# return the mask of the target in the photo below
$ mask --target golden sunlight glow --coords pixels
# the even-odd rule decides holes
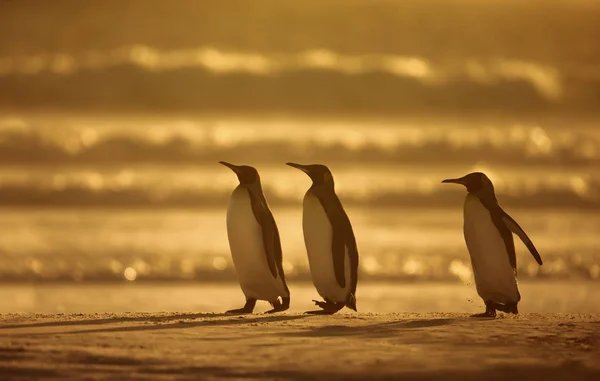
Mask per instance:
[[[93,145],[97,142],[98,138],[98,133],[96,129],[92,128],[85,128],[81,133],[80,137],[82,145],[86,147],[92,146]]]
[[[189,277],[194,275],[195,271],[195,265],[193,261],[189,259],[185,259],[180,262],[180,269],[182,274]]]
[[[538,263],[529,263],[526,268],[526,271],[528,275],[533,277],[537,275],[539,273],[540,267],[536,264]]]
[[[596,264],[594,264],[590,269],[590,274],[591,278],[596,279],[600,277],[600,265]]]
[[[322,49],[316,50],[311,50],[304,53],[302,57],[302,61],[309,67],[325,68],[334,69],[338,64],[338,56],[333,52],[328,50]]]
[[[472,271],[470,266],[463,263],[461,260],[455,259],[450,264],[449,268],[449,272],[454,275],[462,281],[467,282],[471,280],[473,275]]]
[[[600,313],[600,195],[600,43],[600,0],[574,0],[244,1],[24,1],[0,1],[0,315],[5,333],[18,332],[9,348],[0,343],[0,363],[7,357],[11,374],[83,374],[90,378],[118,370],[165,378],[178,372],[209,375],[282,374],[301,379],[307,365],[276,353],[283,346],[253,347],[271,328],[284,330],[270,341],[299,350],[302,341],[340,344],[321,349],[340,354],[345,341],[365,339],[368,349],[383,336],[430,332],[443,346],[475,351],[483,346],[466,346],[446,335],[469,326],[513,328],[510,315],[499,315],[499,322],[468,323],[458,316],[492,310],[489,301],[510,305],[517,301],[513,280],[518,280],[526,321],[534,313]],[[331,263],[315,264],[312,247],[333,249],[330,234],[310,234],[316,223],[341,225],[349,256],[344,270],[358,276],[358,313],[345,307],[333,315],[296,320],[305,310],[324,309],[349,298],[318,279],[336,270]],[[394,361],[406,345],[382,342],[373,358],[334,356],[311,372],[339,378],[336,369],[365,380],[372,373],[412,374],[413,361]],[[504,210],[523,230],[531,242],[513,235],[519,274],[509,266],[506,256],[482,266],[473,245],[492,257],[505,242],[486,237],[498,222],[493,209]],[[431,358],[424,378],[444,378],[448,364],[451,376],[470,378],[492,373],[451,363],[452,359],[413,347],[408,359]],[[255,243],[280,252],[278,271],[293,293],[291,309],[273,317],[224,312],[250,312],[245,295],[257,300],[256,310],[280,313],[281,281],[273,282],[269,260]],[[62,337],[56,349],[74,370],[30,361],[34,352],[44,357],[43,337]],[[514,344],[554,344],[579,358],[591,343],[548,339],[538,331],[533,338],[521,337]],[[235,369],[230,355],[256,355],[255,370]],[[478,184],[457,180],[481,171],[494,183]],[[515,338],[493,329],[490,350]],[[158,333],[169,361],[156,362]],[[75,348],[83,339],[109,348]],[[548,317],[551,333],[573,329],[556,327],[556,318]],[[506,279],[485,280],[492,267]],[[532,362],[515,352],[516,367]],[[20,313],[30,313],[33,324],[22,324]],[[533,376],[537,370],[526,366],[523,374]],[[307,354],[314,363],[319,351]],[[119,344],[108,336],[124,336]]]
[[[495,185],[499,185],[502,181],[502,180],[487,164],[483,162],[478,162],[480,163],[476,163],[473,167],[472,166],[469,172],[481,172],[485,174],[492,182]]]
[[[84,180],[88,187],[93,190],[99,190],[103,188],[104,184],[104,180],[103,176],[99,173],[95,172],[88,172],[85,176],[85,180]]]
[[[228,266],[228,264],[227,259],[221,256],[218,256],[213,259],[213,267],[217,270],[225,270]]]
[[[525,80],[533,85],[536,90],[547,99],[556,100],[562,97],[562,86],[558,72],[555,68],[530,62],[515,60],[497,60],[488,67],[483,70],[477,69],[477,73],[474,79],[480,79],[487,76],[487,81],[492,81],[496,78],[516,79]]]
[[[118,274],[116,273],[121,273],[123,270],[123,265],[118,261],[114,259],[111,259],[109,263],[109,267],[113,273]]]
[[[128,267],[124,270],[124,274],[123,274],[126,280],[131,281],[135,281],[137,277],[137,272],[134,268],[130,267]]]
[[[590,192],[590,186],[588,182],[584,178],[579,176],[576,176],[572,178],[570,182],[571,188],[574,192],[580,196],[588,196]]]
[[[598,150],[596,146],[593,141],[591,141],[587,140],[581,144],[577,152],[581,155],[580,156],[586,159],[593,159],[597,157],[598,155]]]
[[[346,55],[325,49],[315,49],[293,54],[261,54],[254,52],[237,52],[222,50],[209,46],[188,49],[170,50],[162,50],[140,44],[103,52],[92,51],[76,55],[70,55],[62,53],[10,58],[0,58],[0,76],[13,74],[34,75],[44,72],[51,72],[60,75],[70,75],[82,70],[98,70],[125,64],[133,64],[150,71],[174,70],[191,67],[198,67],[219,74],[239,72],[257,75],[270,75],[288,71],[308,69],[327,69],[349,74],[357,74],[378,71],[386,72],[395,76],[413,78],[427,84],[436,84],[446,80],[466,78],[481,83],[492,83],[502,79],[527,81],[541,96],[549,100],[559,100],[563,93],[561,79],[557,69],[546,65],[525,61],[502,59],[488,61],[466,60],[463,66],[443,63],[435,65],[422,57],[413,56],[369,55]]]
[[[42,272],[44,267],[43,263],[38,260],[34,259],[33,259],[29,261],[29,266],[32,271],[36,273],[40,273]]]
[[[486,66],[481,62],[473,60],[468,60],[465,65],[465,73],[473,80],[480,83],[489,84],[493,83],[502,78],[509,79],[518,79],[525,80],[532,84],[536,90],[546,98],[555,100],[560,98],[562,94],[562,86],[558,72],[555,68],[534,64],[529,62],[509,60],[503,61],[496,61],[492,65]]]
[[[532,130],[530,134],[530,138],[533,144],[533,145],[529,151],[534,154],[538,153],[546,155],[552,152],[552,142],[544,129],[540,127],[537,127]]]
[[[388,57],[384,59],[383,67],[387,68],[390,72],[400,76],[412,77],[422,79],[429,79],[433,78],[433,73],[428,62],[423,59],[414,57]]]
[[[75,60],[72,56],[65,54],[59,54],[54,57],[51,63],[51,71],[60,74],[65,75],[74,73],[76,70],[76,64]]]
[[[55,190],[62,190],[66,188],[67,184],[67,177],[61,174],[57,174],[53,177],[52,184],[52,188]]]
[[[135,179],[135,172],[129,169],[122,169],[117,175],[111,187],[113,189],[119,189],[128,188],[134,185]]]
[[[424,272],[424,268],[423,263],[412,258],[410,258],[404,263],[403,268],[403,272],[410,275],[422,275]]]
[[[282,263],[285,274],[293,274],[295,271],[295,267],[292,262],[285,260]]]
[[[366,256],[360,259],[360,266],[366,273],[370,274],[374,274],[378,272],[380,270],[381,266],[378,261],[374,257],[370,256]]]

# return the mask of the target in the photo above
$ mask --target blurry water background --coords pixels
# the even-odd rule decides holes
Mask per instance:
[[[368,289],[371,310],[386,309],[378,295],[392,287],[413,287],[429,291],[427,283],[446,284],[460,295],[473,289],[469,259],[462,235],[462,203],[466,190],[439,182],[477,170],[485,171],[495,183],[500,204],[525,228],[546,261],[539,268],[517,238],[519,279],[535,287],[548,303],[529,304],[534,311],[590,312],[600,277],[600,45],[600,3],[591,1],[369,1],[291,2],[268,1],[174,2],[135,1],[0,2],[0,279],[5,297],[0,311],[60,311],[66,304],[46,296],[31,299],[31,287],[41,292],[51,285],[55,298],[88,284],[100,294],[118,292],[123,283],[158,283],[168,288],[180,283],[184,294],[201,281],[211,289],[236,286],[225,229],[227,198],[238,182],[232,172],[216,163],[220,160],[257,166],[281,233],[286,274],[292,287],[305,287],[310,278],[301,229],[301,202],[310,180],[284,162],[325,163],[333,170],[337,190],[352,220],[360,251],[360,280]],[[431,304],[418,304],[418,293],[403,301],[418,310],[448,308],[432,293]],[[130,301],[126,304],[132,311],[161,304]],[[575,300],[574,304],[555,303],[560,294]],[[127,308],[108,303],[105,308]]]

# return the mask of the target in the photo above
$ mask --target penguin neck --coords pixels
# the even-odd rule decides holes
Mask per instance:
[[[335,194],[335,188],[333,183],[323,184],[317,184],[313,183],[311,187],[310,186],[309,191],[318,196],[336,195]]]
[[[250,194],[260,199],[260,200],[264,200],[265,198],[263,193],[262,186],[260,180],[258,180],[253,183],[247,184],[249,183],[240,183],[239,187],[243,187],[243,188],[247,189]]]
[[[487,189],[489,190],[482,191],[484,190],[481,190],[477,192],[468,192],[470,193],[477,197],[484,205],[497,205],[498,203],[495,193],[493,189],[491,190]]]

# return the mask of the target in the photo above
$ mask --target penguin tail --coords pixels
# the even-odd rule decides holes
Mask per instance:
[[[346,307],[347,307],[356,312],[357,312],[356,302],[356,298],[354,294],[350,294],[346,303]]]

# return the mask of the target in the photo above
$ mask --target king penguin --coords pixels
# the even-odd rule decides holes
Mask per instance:
[[[287,165],[301,170],[309,176],[313,183],[306,193],[303,202],[303,231],[312,279],[317,291],[325,302],[313,300],[321,310],[306,312],[312,314],[334,314],[345,306],[356,311],[356,294],[359,258],[357,246],[353,230],[349,219],[334,189],[334,182],[331,172],[326,166],[318,164],[310,165],[302,165],[288,162]]]
[[[282,252],[279,233],[276,223],[263,193],[259,174],[256,169],[250,166],[238,166],[223,161],[219,162],[236,173],[240,183],[234,190],[231,195],[227,212],[227,230],[229,243],[233,261],[241,288],[246,298],[246,302],[243,308],[227,311],[229,313],[252,313],[257,300],[266,300],[274,307],[268,313],[283,311],[288,309],[290,304],[290,293],[286,283],[282,262]]]
[[[517,267],[513,233],[521,239],[540,266],[543,263],[539,253],[530,239],[516,221],[512,218],[499,206],[491,180],[483,173],[475,172],[460,178],[443,180],[442,183],[454,183],[464,185],[468,192],[464,204],[464,236],[471,260],[478,295],[482,298],[486,306],[486,312],[473,317],[495,317],[498,310],[508,313],[518,314],[517,305],[521,298],[517,283]]]

